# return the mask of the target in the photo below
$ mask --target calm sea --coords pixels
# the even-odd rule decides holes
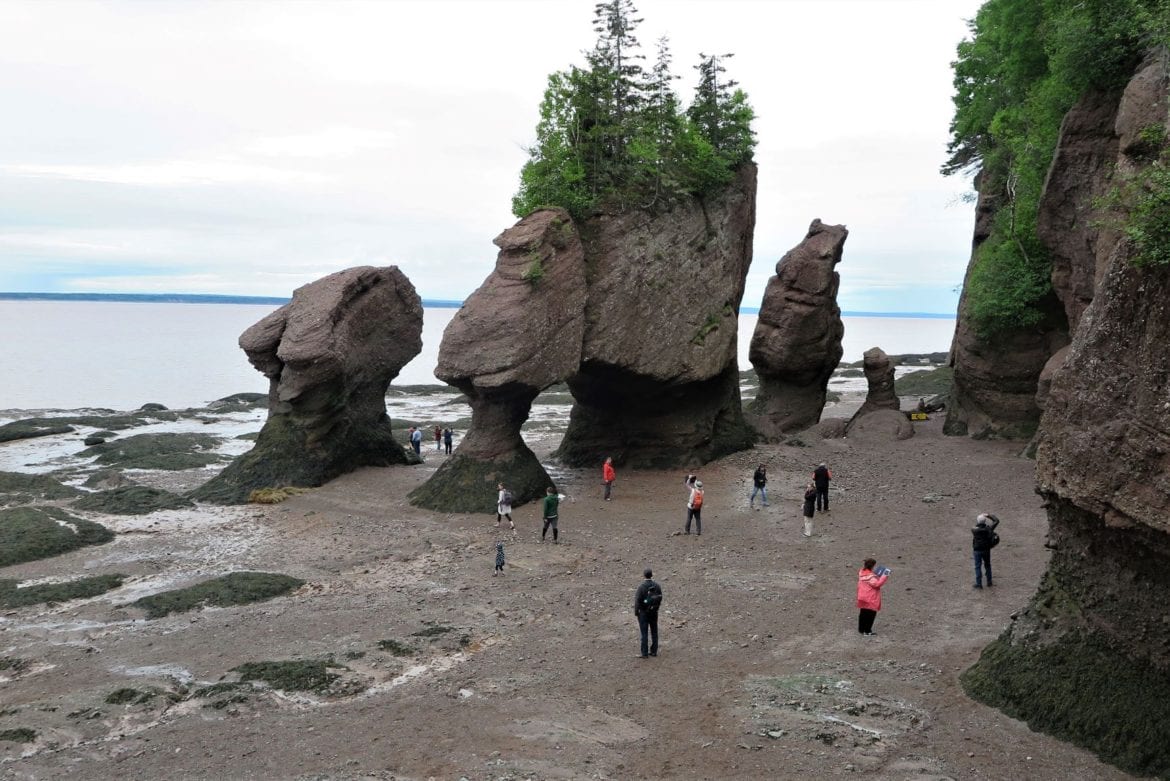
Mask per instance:
[[[237,345],[239,333],[278,307],[274,305],[29,301],[0,301],[0,409],[66,409],[98,407],[126,410],[152,401],[174,408],[203,406],[208,402],[240,391],[267,392],[267,380],[252,368]],[[890,354],[947,351],[954,329],[954,319],[928,318],[845,317],[844,361],[858,361],[866,349],[877,345]],[[433,375],[443,331],[457,310],[450,308],[427,308],[424,313],[423,350],[397,377],[394,384],[439,384]],[[740,317],[739,358],[741,368],[751,367],[746,354],[757,315],[745,314]]]

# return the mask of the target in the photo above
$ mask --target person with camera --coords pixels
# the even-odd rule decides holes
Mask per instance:
[[[974,589],[983,589],[981,563],[986,572],[986,583],[989,588],[993,586],[991,559],[991,549],[999,543],[999,537],[995,530],[999,523],[999,519],[995,515],[988,513],[981,513],[977,518],[976,525],[972,529],[973,538],[972,543],[975,574]]]
[[[866,636],[874,636],[873,625],[877,614],[881,607],[881,589],[892,572],[888,567],[877,567],[875,558],[866,558],[858,574],[857,605],[859,609],[858,628],[859,633]]]
[[[691,522],[693,518],[696,528],[696,536],[701,536],[701,511],[704,499],[703,483],[693,474],[688,474],[685,480],[685,485],[689,491],[687,506],[687,513],[684,534],[690,535]]]

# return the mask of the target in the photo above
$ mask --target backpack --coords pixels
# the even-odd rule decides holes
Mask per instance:
[[[997,546],[1000,542],[1000,538],[998,534],[993,530],[990,535],[990,547],[993,548]]]
[[[643,605],[647,611],[657,612],[662,602],[663,596],[660,585],[655,582],[651,582],[643,599]]]
[[[701,509],[703,502],[703,491],[699,489],[695,489],[692,501],[692,507],[695,511]]]
[[[505,490],[503,496],[503,504],[510,506],[513,504],[514,496],[510,490]]]

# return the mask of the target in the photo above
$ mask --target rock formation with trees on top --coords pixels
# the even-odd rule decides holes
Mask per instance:
[[[291,301],[246,330],[238,340],[249,361],[270,380],[268,417],[252,450],[243,455],[192,494],[197,500],[225,504],[245,502],[253,490],[291,486],[314,487],[359,467],[404,464],[410,460],[402,446],[395,441],[385,404],[386,389],[402,367],[421,351],[422,303],[412,284],[396,266],[378,268],[362,266],[335,273],[296,289]]]
[[[844,225],[828,225],[814,218],[805,238],[777,262],[775,275],[768,282],[751,342],[749,356],[760,381],[758,394],[748,409],[749,420],[760,433],[770,440],[779,439],[785,434],[805,429],[819,422],[826,401],[828,382],[844,353],[841,344],[844,328],[836,298],[839,286],[839,275],[835,269],[841,259],[848,232]]]

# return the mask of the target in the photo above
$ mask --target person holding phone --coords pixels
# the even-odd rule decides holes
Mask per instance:
[[[873,625],[877,614],[881,608],[881,589],[888,579],[892,571],[888,568],[876,566],[876,560],[872,558],[866,558],[858,574],[857,605],[859,609],[858,628],[859,633],[866,636],[874,636]]]

